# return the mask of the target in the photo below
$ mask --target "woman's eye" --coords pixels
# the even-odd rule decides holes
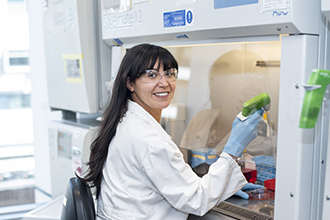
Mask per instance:
[[[168,70],[165,75],[167,76],[165,77],[175,77],[176,76],[174,71],[172,70]]]
[[[149,71],[151,72],[147,72],[147,77],[152,78],[153,78],[157,77],[157,73],[153,71]]]
[[[174,76],[174,73],[170,72],[166,72],[166,76],[170,77]]]

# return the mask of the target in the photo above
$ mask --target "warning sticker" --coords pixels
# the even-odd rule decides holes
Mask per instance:
[[[262,12],[278,10],[281,10],[290,8],[290,0],[263,0],[262,3]]]
[[[63,54],[62,57],[64,60],[64,64],[66,76],[66,81],[69,83],[81,83],[83,82],[82,71],[82,54]]]
[[[193,14],[192,10],[185,10],[185,9],[183,10],[174,11],[168,12],[164,12],[163,15],[163,27],[165,28],[176,27],[180,27],[190,25],[194,24],[193,23]]]

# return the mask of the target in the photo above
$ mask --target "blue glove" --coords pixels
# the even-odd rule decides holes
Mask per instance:
[[[244,121],[239,120],[241,119],[236,118],[233,123],[232,127],[231,134],[223,150],[223,152],[230,154],[236,157],[241,157],[243,153],[246,146],[253,140],[257,137],[259,123],[262,117],[264,112],[262,108],[258,109],[253,115]]]
[[[247,183],[243,188],[234,194],[235,195],[240,197],[244,199],[249,199],[249,194],[243,191],[244,190],[250,191],[253,190],[264,188],[263,186],[251,183]]]

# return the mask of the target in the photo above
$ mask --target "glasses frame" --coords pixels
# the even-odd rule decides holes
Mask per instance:
[[[158,84],[161,80],[164,75],[168,83],[173,82],[175,82],[178,77],[178,72],[176,68],[171,68],[167,70],[166,70],[161,74],[158,70],[154,69],[148,69],[142,74],[141,74],[140,78],[142,82],[150,84]],[[157,73],[157,75],[156,80],[159,76],[159,80],[151,81],[147,81],[149,80],[147,76],[147,74],[151,72],[152,71],[156,71]],[[174,77],[173,81],[168,79],[166,76],[166,75],[169,71],[173,70]]]

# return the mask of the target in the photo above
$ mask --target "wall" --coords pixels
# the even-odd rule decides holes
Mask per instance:
[[[31,76],[32,84],[31,101],[31,105],[33,113],[34,135],[35,156],[36,170],[36,203],[44,202],[50,199],[46,194],[51,194],[50,167],[49,163],[48,132],[48,122],[51,120],[61,119],[61,112],[51,112],[48,103],[48,95],[47,91],[45,59],[43,32],[43,13],[42,6],[40,1],[28,0],[28,7],[30,30],[30,54]]]

